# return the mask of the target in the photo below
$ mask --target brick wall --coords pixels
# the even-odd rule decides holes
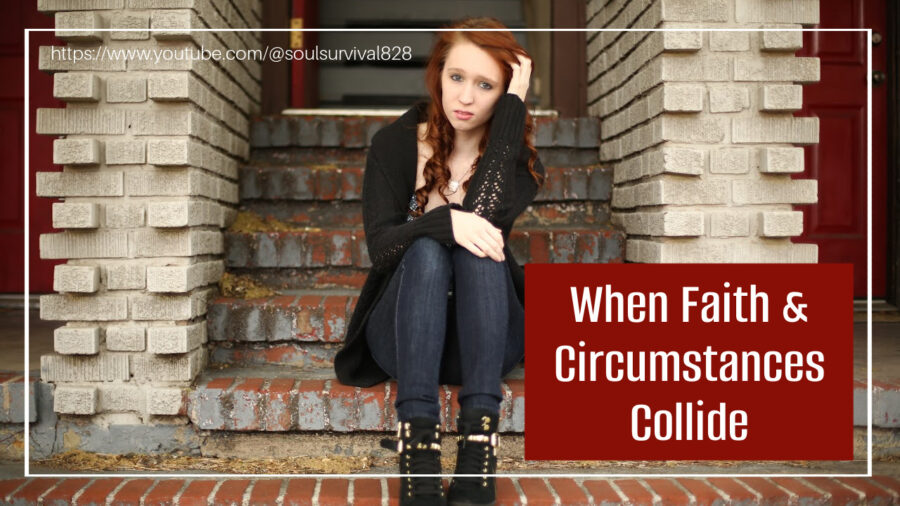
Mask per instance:
[[[55,57],[51,46],[40,47],[39,68],[54,75],[54,96],[66,102],[65,108],[37,110],[36,132],[54,136],[53,158],[63,171],[37,173],[36,194],[57,199],[52,210],[53,226],[61,231],[40,236],[40,257],[69,260],[54,271],[54,294],[41,296],[40,311],[42,319],[66,322],[54,332],[54,354],[41,356],[41,380],[56,384],[54,408],[58,413],[85,415],[116,413],[118,422],[147,423],[153,415],[184,415],[186,386],[207,364],[205,312],[223,270],[223,230],[233,218],[238,200],[237,166],[248,157],[249,118],[259,112],[261,71],[259,61],[119,58],[76,62]],[[55,16],[56,35],[70,48],[149,49],[259,49],[261,33],[220,31],[192,32],[189,28],[259,28],[262,8],[260,0],[38,0],[39,10]],[[111,29],[75,32],[72,28]],[[136,28],[140,31],[114,31],[121,28]]]
[[[817,181],[790,178],[804,169],[803,144],[818,143],[818,119],[792,116],[802,105],[802,84],[819,80],[819,59],[793,56],[802,46],[802,32],[591,32],[588,37],[588,101],[590,114],[601,117],[601,158],[614,166],[613,221],[627,232],[626,259],[638,262],[817,262],[816,245],[791,243],[791,238],[802,233],[802,214],[791,205],[817,202]],[[587,7],[588,28],[800,28],[818,23],[818,0],[591,0]]]

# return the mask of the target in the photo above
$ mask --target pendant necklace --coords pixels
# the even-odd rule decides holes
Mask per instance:
[[[448,184],[448,192],[444,194],[448,196],[455,194],[459,188],[463,178],[471,172],[472,168],[471,168],[459,178],[461,179],[455,180],[451,179]]]

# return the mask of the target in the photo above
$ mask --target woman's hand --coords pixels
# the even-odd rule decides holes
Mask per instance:
[[[510,64],[512,71],[512,75],[507,93],[516,94],[524,103],[529,85],[532,68],[532,60],[523,55],[516,54],[520,64]]]
[[[451,219],[454,238],[456,242],[478,257],[483,258],[487,256],[496,261],[506,261],[503,253],[504,241],[500,229],[496,228],[487,220],[473,213],[451,208]]]

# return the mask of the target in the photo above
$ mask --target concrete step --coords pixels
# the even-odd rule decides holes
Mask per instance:
[[[225,233],[225,260],[227,268],[263,268],[270,267],[299,268],[342,267],[369,268],[371,265],[362,229],[323,229],[311,227],[267,232],[239,232],[232,229]],[[582,228],[571,227],[561,230],[542,228],[514,229],[509,238],[509,246],[519,264],[532,263],[607,263],[624,261],[625,233],[606,227]]]
[[[386,432],[396,428],[397,416],[393,405],[396,398],[396,381],[388,381],[372,387],[364,388],[343,385],[334,378],[333,370],[313,367],[259,366],[261,367],[209,369],[196,379],[187,400],[187,413],[194,425],[201,430],[257,431],[324,431],[346,432],[367,431]],[[504,379],[502,386],[504,397],[501,406],[500,431],[521,433],[524,429],[524,369],[520,366]],[[458,410],[458,386],[443,385],[441,421],[443,430],[453,431]]]
[[[497,479],[497,505],[550,504],[578,505],[691,504],[738,504],[745,505],[768,504],[896,504],[900,498],[900,480],[890,475],[876,475],[869,477],[742,478],[718,477],[704,479],[690,478],[644,478],[501,477]],[[354,477],[249,478],[157,478],[150,476],[133,478],[19,478],[0,481],[0,499],[3,503],[27,506],[42,504],[166,504],[176,505],[197,504],[221,505],[232,504],[266,505],[335,504],[394,504],[399,493],[399,478]],[[444,487],[450,483],[445,477]]]
[[[292,115],[269,115],[255,118],[251,125],[251,147],[255,150],[270,148],[300,147],[363,148],[369,146],[372,138],[377,131],[397,119],[402,112],[396,111],[392,114],[383,116],[369,115],[364,116],[314,114]],[[600,129],[599,117],[565,118],[539,116],[535,118],[535,144],[537,148],[550,147],[585,148],[599,148]]]
[[[29,391],[29,404],[25,406],[25,391],[24,372],[18,371],[0,371],[0,424],[21,424],[25,422],[27,417],[28,422],[38,422],[37,400],[35,382],[41,378],[37,371],[31,371],[27,387]]]
[[[358,201],[361,196],[364,167],[364,162],[358,164],[344,163],[266,164],[255,163],[240,168],[240,200],[313,201],[327,202],[334,201]],[[612,173],[610,168],[595,165],[564,167],[546,165],[546,178],[544,184],[535,198],[535,202],[558,202],[584,200],[609,201]]]

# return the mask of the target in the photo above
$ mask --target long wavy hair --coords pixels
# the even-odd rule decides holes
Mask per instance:
[[[450,202],[444,194],[451,176],[447,161],[454,148],[454,129],[443,111],[441,77],[448,54],[453,45],[462,42],[470,42],[488,53],[503,70],[502,92],[507,91],[512,75],[511,63],[518,63],[517,53],[531,58],[509,31],[439,31],[426,68],[425,83],[431,99],[428,111],[425,140],[433,152],[423,169],[425,185],[414,193],[418,210],[410,212],[415,217],[423,214],[431,191],[437,187],[445,204]],[[526,107],[526,122],[524,134],[524,144],[530,153],[528,161],[528,170],[539,186],[544,178],[533,169],[538,154],[533,144],[534,121]],[[475,28],[507,29],[508,28],[495,18],[467,18],[451,24],[448,28],[464,29]],[[487,122],[478,149],[478,155],[472,165],[473,175],[486,146],[493,115]],[[461,187],[467,191],[471,179],[467,179]]]

